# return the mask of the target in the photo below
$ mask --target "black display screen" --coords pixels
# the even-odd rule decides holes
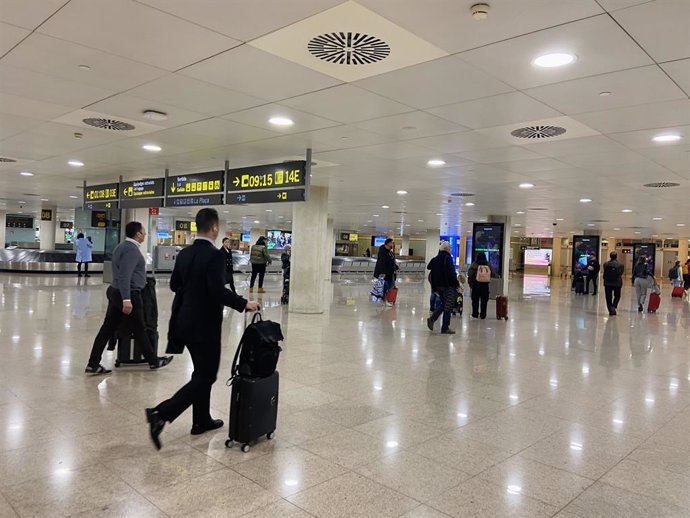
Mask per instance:
[[[504,252],[503,248],[504,230],[504,223],[473,223],[472,256],[472,261],[476,260],[477,252],[484,252],[491,267],[499,277],[503,275],[503,258]]]

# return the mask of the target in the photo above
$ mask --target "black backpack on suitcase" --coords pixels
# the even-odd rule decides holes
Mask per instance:
[[[246,327],[235,355],[232,367],[232,374],[250,378],[270,376],[275,371],[280,353],[283,349],[277,344],[284,339],[280,325],[275,322],[263,320],[260,313],[256,313],[253,317],[250,325]]]

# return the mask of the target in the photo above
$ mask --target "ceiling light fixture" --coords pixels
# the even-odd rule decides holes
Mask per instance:
[[[534,187],[534,184],[530,183],[521,183],[520,185],[519,183],[519,188],[524,189],[530,189]]]
[[[618,227],[616,227],[612,229],[615,231],[619,231],[622,229]]]
[[[78,199],[78,196],[74,195],[69,195],[69,198],[74,199]]]
[[[408,192],[404,190],[400,190],[396,191],[396,194],[400,195],[404,195],[408,194]]]
[[[525,214],[525,211],[517,211],[516,214],[521,215]]]
[[[69,160],[68,163],[68,165],[75,167],[83,167],[85,164],[83,162],[76,160]]]
[[[556,221],[564,221],[564,218],[556,218]]]
[[[142,112],[145,119],[153,121],[164,121],[168,119],[167,113],[149,109]]]
[[[144,144],[146,145],[142,145],[142,149],[143,149],[150,152],[159,152],[163,149],[161,147],[155,144]]]
[[[651,218],[655,221],[660,221],[664,219],[661,217],[653,217],[655,218]]]
[[[437,213],[434,215],[439,216],[443,216],[443,214],[441,213]]]
[[[537,57],[532,63],[538,67],[547,68],[552,68],[564,66],[572,63],[576,60],[576,56],[571,54],[565,53],[550,53]]]
[[[43,198],[41,198],[40,201],[45,202],[49,201],[49,199]]]
[[[685,223],[677,223],[676,226],[680,227],[684,227],[685,225]]]
[[[582,198],[578,201],[581,203],[588,203],[592,202],[592,199],[586,198]]]
[[[269,213],[274,211],[271,210],[273,209],[265,209],[265,212],[269,212]]]
[[[599,96],[603,97],[607,97],[611,95],[613,93],[609,91],[603,91],[599,93]]]
[[[258,220],[254,220],[253,223],[256,224],[260,224],[260,221]]]
[[[620,211],[623,213],[631,213],[633,212],[632,209],[624,209]]]
[[[682,139],[682,136],[677,134],[663,134],[655,136],[652,140],[655,142],[661,143],[676,142]]]
[[[466,205],[465,206],[471,207],[476,205],[472,202],[468,202],[464,204]]]
[[[446,164],[445,160],[439,159],[432,159],[428,160],[427,165],[430,167],[440,167]]]
[[[389,209],[390,207],[387,205],[382,205],[381,208],[385,209]]]
[[[27,171],[24,171],[20,172],[20,174],[21,176],[30,177],[34,176],[34,173]]]
[[[379,217],[379,214],[373,214],[372,217]]]
[[[276,117],[272,117],[267,121],[271,124],[277,126],[287,127],[292,126],[295,122],[291,119],[286,117],[278,116],[274,116]]]

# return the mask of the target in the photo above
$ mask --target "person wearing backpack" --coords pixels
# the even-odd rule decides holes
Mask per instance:
[[[472,309],[472,318],[478,318],[485,319],[487,314],[487,309],[490,292],[489,294],[490,279],[497,276],[489,264],[485,252],[478,252],[474,261],[470,266],[468,270],[468,281],[471,289]]]
[[[427,326],[432,332],[436,321],[443,314],[441,334],[455,334],[455,330],[449,329],[452,313],[456,303],[459,284],[455,268],[451,254],[450,255],[451,246],[448,241],[443,241],[440,245],[438,255],[430,261],[428,268],[430,271],[430,280],[432,287],[432,292],[437,294],[437,300],[440,300],[435,304],[433,313],[427,320]]]
[[[621,297],[622,279],[624,271],[624,267],[617,259],[617,252],[613,251],[610,254],[610,260],[603,264],[603,281],[604,285],[606,302],[609,313],[612,317],[617,314],[617,307]]]
[[[683,278],[682,280],[683,273],[680,261],[676,261],[673,267],[669,270],[668,277],[673,287],[681,287],[683,284]]]
[[[633,283],[635,290],[636,298],[638,305],[638,312],[643,312],[647,294],[647,290],[649,286],[648,276],[654,277],[649,271],[645,256],[640,256],[638,261],[633,270]]]

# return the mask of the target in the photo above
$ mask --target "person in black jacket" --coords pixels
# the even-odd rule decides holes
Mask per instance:
[[[223,253],[214,246],[219,230],[219,218],[216,209],[204,208],[196,214],[197,236],[193,244],[181,251],[177,257],[170,281],[171,290],[175,293],[169,327],[169,346],[183,344],[188,348],[194,367],[191,380],[167,400],[154,407],[145,409],[150,428],[151,438],[157,449],[161,448],[160,435],[166,423],[173,421],[193,404],[193,423],[191,434],[195,435],[222,427],[224,423],[219,419],[213,419],[210,414],[210,402],[211,388],[216,379],[220,360],[223,307],[228,306],[239,312],[260,310],[259,304],[245,300],[225,287],[225,262]]]
[[[222,246],[220,249],[223,254],[225,262],[225,276],[226,284],[229,284],[230,288],[232,292],[236,293],[236,290],[234,282],[234,269],[232,251],[230,248],[230,239],[226,237],[222,241]]]
[[[394,245],[394,240],[391,238],[387,238],[384,243],[379,249],[374,272],[374,278],[378,278],[381,274],[385,276],[384,283],[383,299],[386,300],[386,293],[395,286],[395,279],[396,263],[393,251]],[[386,302],[387,305],[392,306],[392,304]]]
[[[600,270],[600,264],[595,253],[591,253],[589,257],[587,268],[587,272],[586,283],[584,294],[589,294],[589,286],[591,281],[593,286],[593,290],[592,295],[596,295],[598,291],[598,278]]]
[[[443,314],[441,334],[453,334],[456,332],[449,328],[454,304],[457,299],[457,289],[459,286],[457,275],[450,252],[451,246],[448,241],[443,241],[440,245],[438,255],[430,261],[427,267],[430,271],[430,276],[432,287],[432,291],[436,293],[440,296],[442,303],[437,305],[432,315],[427,320],[427,326],[432,331],[436,320]]]
[[[624,267],[617,259],[618,256],[616,250],[609,253],[610,260],[604,263],[603,268],[603,279],[606,301],[609,315],[614,316],[617,314],[617,308],[621,297],[622,279],[624,272]]]

